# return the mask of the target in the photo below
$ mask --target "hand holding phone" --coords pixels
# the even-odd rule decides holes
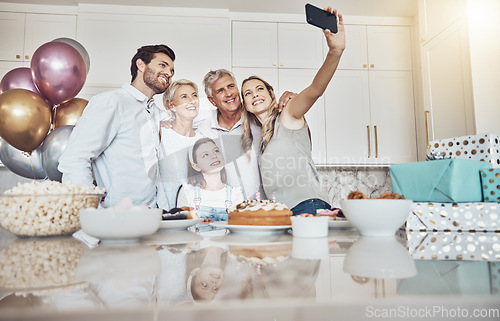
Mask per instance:
[[[327,29],[334,33],[338,33],[337,26],[337,22],[336,15],[319,8],[308,3],[305,6],[307,24],[308,23],[323,29]]]

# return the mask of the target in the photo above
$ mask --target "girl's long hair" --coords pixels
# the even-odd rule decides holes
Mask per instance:
[[[241,139],[242,150],[247,152],[252,148],[253,136],[251,130],[251,123],[255,124],[262,128],[262,140],[260,149],[261,153],[264,151],[272,137],[273,136],[276,119],[280,112],[274,107],[276,103],[276,98],[273,87],[268,82],[257,76],[250,76],[243,81],[241,86],[242,92],[241,91],[243,109],[242,113],[243,133]],[[272,100],[267,112],[267,116],[263,124],[260,123],[256,116],[248,111],[246,107],[243,92],[243,87],[249,80],[257,80],[262,82],[266,88]]]
[[[216,144],[214,140],[209,138],[205,137],[197,140],[194,144],[189,150],[187,162],[188,162],[188,181],[191,185],[195,186],[199,186],[203,189],[206,188],[206,182],[201,172],[195,170],[192,166],[193,163],[197,163],[196,154],[197,149],[202,145],[206,143],[211,142],[220,149],[220,147]],[[221,181],[225,184],[227,184],[227,175],[225,167],[223,167],[220,173],[221,175]]]

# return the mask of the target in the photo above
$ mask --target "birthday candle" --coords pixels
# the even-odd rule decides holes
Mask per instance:
[[[257,201],[261,201],[261,196],[259,191],[256,191],[256,199]]]
[[[276,203],[276,197],[275,192],[273,192],[272,197],[272,202]]]

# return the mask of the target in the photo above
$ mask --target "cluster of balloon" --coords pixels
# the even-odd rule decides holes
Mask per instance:
[[[57,170],[58,159],[63,152],[73,128],[89,101],[74,97],[79,93],[83,86],[90,68],[90,61],[88,53],[82,45],[74,39],[66,38],[58,38],[39,47],[32,56],[30,68],[24,67],[16,68],[8,72],[0,81],[0,138],[0,161],[11,171],[18,175],[28,178],[40,179],[45,178],[61,181],[62,174]]]

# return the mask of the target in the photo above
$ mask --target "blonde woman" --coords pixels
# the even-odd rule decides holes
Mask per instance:
[[[202,138],[201,134],[195,132],[193,128],[193,121],[199,112],[198,86],[193,82],[185,79],[181,79],[172,83],[163,94],[163,102],[165,107],[172,117],[172,124],[171,128],[161,127],[161,146],[164,157],[159,161],[160,177],[161,180],[158,187],[158,206],[163,209],[170,209],[176,206],[177,193],[181,185],[187,181],[187,172],[188,170],[186,161],[189,149],[198,139]]]
[[[250,129],[251,124],[256,124],[262,127],[261,154],[259,158],[259,167],[265,194],[269,196],[274,194],[277,201],[287,204],[294,214],[309,213],[315,214],[317,209],[330,208],[327,196],[321,189],[317,171],[311,156],[311,143],[308,124],[305,120],[304,116],[326,89],[336,70],[345,46],[344,28],[342,15],[328,6],[327,11],[337,15],[338,33],[334,34],[328,30],[323,31],[329,49],[324,62],[318,71],[310,85],[288,102],[287,107],[280,112],[274,108],[276,99],[272,86],[261,78],[253,76],[244,80],[241,87],[244,108],[243,113],[244,132],[242,138],[242,146],[244,150],[249,150],[253,141]]]

